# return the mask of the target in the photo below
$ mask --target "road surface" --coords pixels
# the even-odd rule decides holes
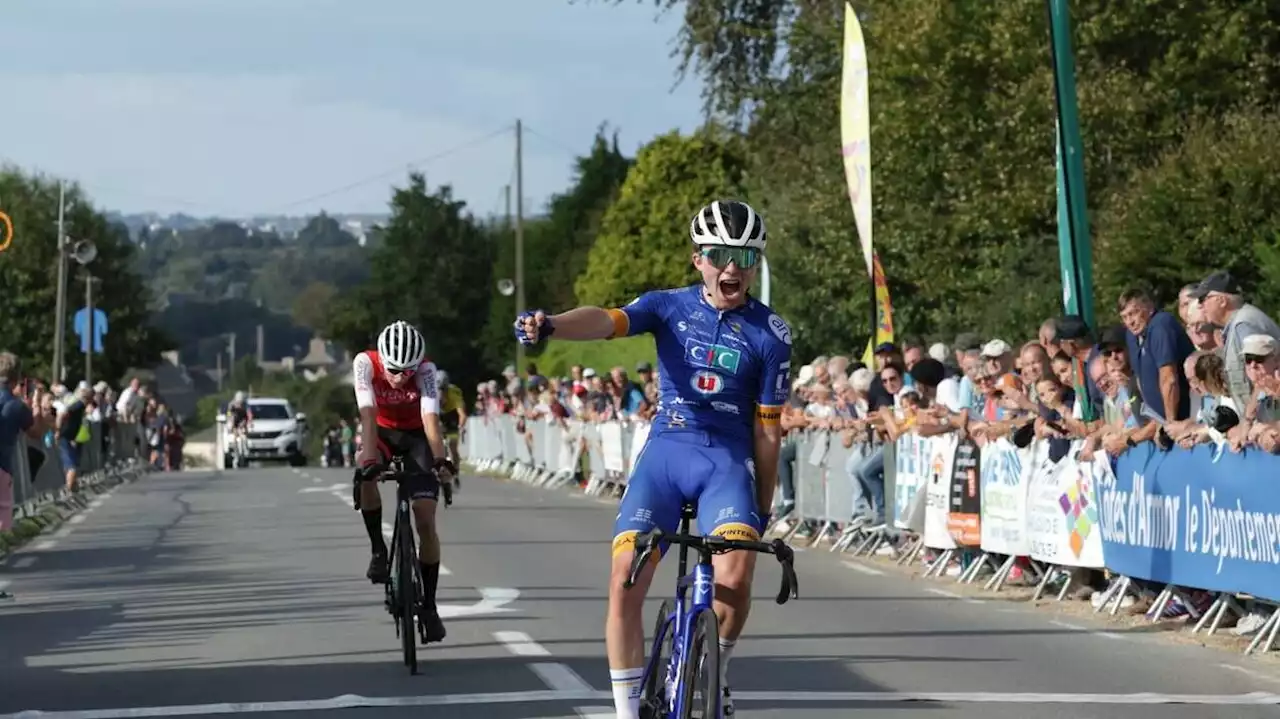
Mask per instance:
[[[363,578],[368,552],[363,528],[348,503],[348,474],[342,470],[270,468],[223,473],[157,474],[120,487],[71,523],[9,558],[0,575],[18,599],[0,606],[0,719],[36,709],[58,719],[111,719],[138,716],[265,714],[341,719],[345,717],[610,717],[602,637],[612,507],[602,500],[469,476],[455,506],[443,514],[446,574],[440,583],[449,636],[445,643],[420,651],[422,674],[412,678],[400,663],[399,646],[377,590]],[[739,646],[731,672],[742,717],[845,718],[860,710],[903,719],[938,717],[973,719],[1277,717],[1280,677],[1271,664],[1144,634],[1098,633],[1016,604],[945,596],[944,585],[914,580],[817,551],[797,555],[802,598],[781,608],[771,602],[779,581],[776,563],[762,560],[749,635]],[[667,561],[654,587],[671,587],[674,562]],[[1197,695],[1204,704],[1171,704],[1177,695]]]

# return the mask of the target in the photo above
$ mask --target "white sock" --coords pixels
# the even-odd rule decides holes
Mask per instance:
[[[735,646],[736,646],[736,641],[726,639],[719,636],[718,641],[720,657],[720,681],[722,688],[728,686],[727,677],[728,666]]]
[[[642,688],[643,668],[610,670],[611,685],[618,719],[639,719],[639,706]]]

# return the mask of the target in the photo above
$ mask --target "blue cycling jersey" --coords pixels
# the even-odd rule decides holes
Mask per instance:
[[[751,298],[742,307],[721,312],[707,302],[701,285],[647,293],[623,308],[611,310],[616,336],[650,333],[655,337],[661,385],[659,410],[651,424],[649,437],[635,464],[615,521],[613,555],[632,549],[636,536],[658,525],[668,532],[675,531],[684,502],[695,504],[700,532],[740,539],[757,539],[764,528],[756,490],[753,465],[755,421],[776,425],[789,392],[791,337],[788,325],[765,305]]]
[[[789,395],[791,336],[787,323],[764,304],[750,297],[742,307],[722,312],[707,302],[701,283],[686,287],[646,293],[622,308],[609,311],[615,322],[615,336],[649,333],[655,336],[660,382],[660,405],[651,427],[651,434],[673,429],[698,429],[732,443],[751,442],[755,417],[770,425],[779,422],[781,409]]]

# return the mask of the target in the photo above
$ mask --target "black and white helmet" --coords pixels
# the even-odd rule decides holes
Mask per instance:
[[[377,349],[384,367],[393,370],[415,370],[425,357],[425,342],[421,334],[409,323],[398,320],[385,327],[380,334],[377,341]]]
[[[765,225],[762,216],[744,202],[733,200],[716,200],[696,214],[691,223],[690,234],[693,243],[698,246],[721,246],[749,248],[764,252],[767,240]]]

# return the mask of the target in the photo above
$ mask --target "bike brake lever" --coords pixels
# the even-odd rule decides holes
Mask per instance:
[[[636,584],[640,571],[648,560],[661,535],[660,530],[655,529],[650,532],[637,535],[635,543],[635,551],[628,576],[623,583],[623,589],[630,589]]]

